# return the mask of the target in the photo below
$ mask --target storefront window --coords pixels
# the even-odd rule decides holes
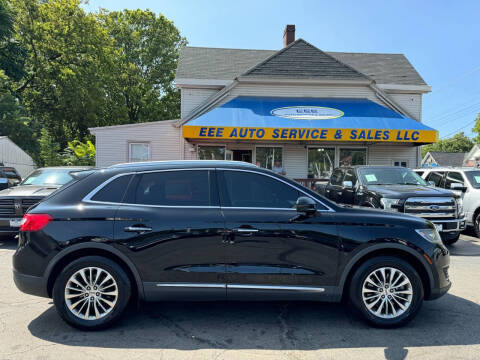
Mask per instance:
[[[366,165],[366,149],[345,148],[341,148],[340,151],[340,160],[339,162],[340,166]]]
[[[225,160],[225,147],[221,146],[198,146],[198,159],[203,160]]]
[[[323,178],[328,179],[330,176],[335,166],[335,148],[308,148],[308,177],[321,179]]]
[[[273,168],[276,162],[280,162],[281,166],[283,163],[283,156],[281,147],[256,147],[256,164],[264,168],[271,169]]]

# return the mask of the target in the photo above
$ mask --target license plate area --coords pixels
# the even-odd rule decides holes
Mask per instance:
[[[434,225],[438,232],[439,230],[439,232],[443,231],[443,224],[434,224]]]
[[[10,227],[20,227],[22,224],[23,219],[21,218],[17,218],[15,219],[10,219],[9,223],[10,225]]]

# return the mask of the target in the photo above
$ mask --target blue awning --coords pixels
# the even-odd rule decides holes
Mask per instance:
[[[183,134],[185,138],[261,140],[317,140],[340,141],[383,141],[425,143],[436,142],[438,135],[437,131],[415,120],[409,118],[367,99],[332,99],[248,97],[238,97],[225,104],[197,118],[190,121],[183,126]]]

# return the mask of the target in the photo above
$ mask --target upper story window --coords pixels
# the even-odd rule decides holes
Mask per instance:
[[[150,143],[129,143],[129,162],[133,162],[146,161],[150,160]]]

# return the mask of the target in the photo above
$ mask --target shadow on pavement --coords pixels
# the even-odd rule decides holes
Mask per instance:
[[[163,348],[189,350],[210,348],[225,349],[311,350],[337,348],[384,347],[386,359],[404,359],[408,352],[407,347],[479,344],[478,323],[480,316],[480,306],[462,298],[447,294],[441,299],[431,302],[425,302],[417,318],[404,328],[387,330],[372,328],[353,316],[342,305],[306,302],[288,303],[243,303],[239,302],[201,303],[182,302],[144,304],[139,311],[129,310],[123,320],[113,328],[97,332],[81,332],[70,327],[61,320],[52,307],[31,322],[28,328],[33,335],[46,341],[74,346],[84,346],[108,348]]]
[[[463,234],[460,240],[452,245],[448,247],[450,252],[452,256],[480,256],[480,239],[476,238],[476,237]]]
[[[15,237],[15,236],[0,235],[0,249],[11,250],[16,250],[18,241]]]

